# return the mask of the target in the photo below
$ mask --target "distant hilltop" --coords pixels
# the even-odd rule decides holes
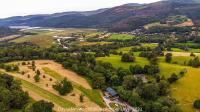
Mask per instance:
[[[160,22],[163,21],[172,16],[176,17],[178,15],[184,16],[188,18],[193,22],[194,26],[196,26],[200,25],[200,18],[199,14],[200,6],[200,0],[163,0],[163,1],[147,4],[134,4],[136,3],[127,4],[111,8],[100,9],[98,10],[93,11],[77,12],[67,12],[51,14],[34,15],[24,16],[20,16],[12,17],[4,19],[0,19],[0,26],[20,26],[43,27],[66,28],[100,28],[107,29],[110,31],[118,32],[121,31],[130,31],[143,27],[144,25],[156,22]]]

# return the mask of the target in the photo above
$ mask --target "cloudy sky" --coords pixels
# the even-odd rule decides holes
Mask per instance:
[[[148,3],[158,1],[160,0],[1,0],[0,7],[0,18],[3,18],[13,16],[18,16],[36,14],[47,14],[59,12],[72,11],[82,11],[95,10],[95,9],[111,7],[116,6],[123,4],[130,3]]]

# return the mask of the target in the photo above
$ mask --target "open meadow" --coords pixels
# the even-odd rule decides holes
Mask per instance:
[[[24,90],[28,92],[31,97],[32,98],[37,101],[43,99],[53,102],[55,105],[54,109],[56,110],[70,108],[74,107],[91,108],[96,108],[105,107],[101,94],[101,91],[92,89],[88,82],[84,78],[80,76],[75,73],[65,69],[59,64],[55,62],[48,60],[39,60],[35,61],[36,66],[36,70],[39,70],[41,73],[39,82],[35,82],[34,78],[33,78],[36,73],[31,69],[30,68],[30,64],[22,65],[21,63],[23,62],[18,62],[8,63],[11,64],[18,64],[19,66],[20,71],[18,73],[14,72],[5,72],[15,77],[16,79],[21,80],[22,86]],[[72,82],[74,88],[73,91],[65,96],[60,96],[52,87],[52,85],[56,83],[57,81],[61,81],[65,78]],[[82,93],[84,96],[84,101],[82,102],[79,101],[79,97]],[[28,61],[25,62],[28,63]]]
[[[136,61],[134,62],[127,62],[129,63],[125,62],[121,62],[121,56],[117,55],[111,55],[108,57],[100,57],[96,59],[98,61],[107,62],[111,63],[114,67],[118,68],[121,67],[127,69],[129,69],[129,66],[132,65],[139,65],[143,66],[150,63],[149,62],[146,58],[138,57],[136,57]]]
[[[54,44],[55,40],[54,36],[62,36],[60,37],[72,36],[70,35],[74,33],[91,32],[96,32],[96,30],[94,29],[72,29],[74,28],[65,29],[59,28],[61,29],[43,29],[27,30],[23,31],[26,32],[30,32],[35,34],[31,35],[27,35],[10,41],[10,42],[19,43],[29,42],[37,45],[41,47],[48,48],[52,46]]]

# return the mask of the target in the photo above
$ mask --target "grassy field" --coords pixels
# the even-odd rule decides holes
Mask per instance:
[[[98,90],[94,90],[86,89],[81,86],[76,86],[77,90],[78,89],[86,96],[92,101],[96,103],[98,105],[103,108],[106,107],[104,102],[103,101],[102,97],[99,91]]]
[[[58,73],[53,70],[49,69],[51,68],[45,67],[43,68],[42,68],[45,73],[49,75],[58,80],[63,80],[65,78],[63,77]]]
[[[127,47],[123,47],[118,49],[117,52],[121,52],[125,53],[129,52],[132,48],[137,47],[149,47],[153,49],[153,48],[157,47],[158,44],[156,43],[141,43],[141,45],[133,46]],[[137,53],[136,52],[136,54],[137,54]]]
[[[158,43],[142,43],[141,46],[144,47],[156,48],[158,45]]]
[[[188,51],[185,51],[181,49],[177,48],[172,48],[172,51],[177,52],[187,52],[200,53],[200,49],[189,48]]]
[[[196,68],[193,68],[187,67],[187,71],[188,71],[186,75],[175,83],[173,84],[171,88],[172,88],[172,96],[178,100],[176,101],[179,101],[181,107],[184,112],[195,112],[195,111],[197,112],[197,110],[194,110],[193,107],[193,102],[198,99],[200,99],[199,93],[200,95],[200,90],[197,88],[200,88],[200,77],[199,72],[200,74],[200,69]]]
[[[161,76],[165,76],[166,78],[170,77],[173,73],[179,74],[180,72],[181,71],[187,68],[187,67],[182,66],[174,64],[163,63],[159,63],[160,70],[160,74]]]
[[[55,103],[64,108],[68,108],[75,107],[75,104],[71,103],[73,102],[67,101],[67,100],[56,95],[50,92],[48,92],[48,91],[41,88],[29,82],[22,79],[20,79],[21,82],[23,87],[27,88],[27,89],[31,90],[41,96],[49,100],[50,101],[54,102]]]
[[[101,41],[103,42],[82,42],[78,43],[82,46],[86,46],[97,45],[105,45],[113,43],[111,42],[107,42]]]
[[[152,23],[144,25],[144,28],[147,29],[151,28],[157,26],[155,27],[160,27],[160,26],[164,27],[168,27],[168,25],[166,24],[160,24],[160,22],[156,22]]]
[[[173,73],[179,74],[180,71],[186,69],[187,71],[187,72],[184,77],[183,77],[176,82],[177,83],[172,84],[171,89],[171,93],[172,97],[176,98],[176,99],[180,104],[181,109],[182,107],[183,112],[194,112],[197,110],[193,109],[193,104],[194,100],[198,99],[200,98],[199,93],[200,95],[200,90],[196,89],[199,88],[200,88],[200,77],[199,72],[200,74],[200,69],[198,68],[194,68],[187,66],[183,66],[184,61],[186,61],[192,58],[193,57],[185,56],[175,56],[174,58],[173,56],[173,61],[175,61],[179,63],[177,64],[173,64],[165,63],[163,57],[159,59],[160,63],[159,64],[161,72],[159,73],[163,76],[168,77]]]
[[[176,45],[186,46],[190,47],[188,46],[199,46],[199,43],[188,42],[186,43],[176,43]]]
[[[80,85],[77,84],[73,82],[73,86],[82,92],[82,94],[83,94],[87,97],[93,102],[100,106],[101,107],[105,107],[105,105],[103,101],[102,97],[99,91],[98,90],[88,89],[85,88]],[[42,69],[46,72],[45,73],[53,77],[58,80],[63,80],[61,79],[65,78],[58,73],[46,67],[45,67]]]
[[[123,47],[118,49],[117,52],[129,53],[128,52],[132,49],[132,45],[131,47]]]
[[[112,55],[109,57],[100,57],[95,60],[99,61],[108,62],[112,64],[113,66],[117,68],[122,67],[126,69],[129,69],[129,66],[132,65],[138,65],[136,64],[143,66],[150,63],[149,62],[146,58],[138,57],[136,57],[136,62],[132,63],[133,62],[124,63],[126,62],[121,62],[121,56],[117,55]]]
[[[110,40],[123,40],[121,41],[126,40],[130,40],[136,37],[132,35],[122,34],[113,34],[107,39]]]
[[[188,61],[194,58],[195,57],[185,56],[173,56],[172,59],[171,63],[174,64],[182,65],[183,66],[187,65]],[[165,62],[165,57],[159,57],[159,61],[163,63]]]
[[[53,35],[55,32],[49,31],[50,32],[44,31],[42,32],[37,32],[37,33],[36,35],[32,35],[21,37],[11,41],[11,42],[20,43],[26,42],[30,42],[37,45],[41,47],[45,47],[46,48],[51,47],[51,46],[53,43],[54,42]]]
[[[18,38],[11,41],[11,42],[20,43],[26,42],[30,42],[37,45],[41,47],[45,47],[46,48],[51,47],[54,41],[53,35],[54,36],[71,36],[72,33],[90,32],[96,32],[96,30],[94,29],[77,29],[70,28],[66,29],[53,29],[47,30],[49,29],[35,30],[27,30],[24,32],[31,32],[37,34],[35,35],[30,35]]]

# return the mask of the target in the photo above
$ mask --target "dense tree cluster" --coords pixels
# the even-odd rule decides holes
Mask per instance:
[[[23,91],[20,85],[20,82],[16,80],[15,81],[13,77],[6,74],[0,74],[0,111],[3,112],[11,111],[11,109],[20,109],[24,108],[27,103],[28,103],[29,97],[28,93]]]
[[[143,74],[154,75],[160,72],[159,66],[155,65],[146,65],[143,67],[139,65],[132,66],[131,64],[130,68],[129,68],[132,74]]]
[[[54,89],[58,91],[60,95],[65,95],[69,93],[73,90],[73,87],[70,81],[69,82],[66,78],[60,82],[58,82],[54,85],[53,86]]]
[[[24,109],[24,112],[53,112],[54,103],[53,105],[53,103],[42,100],[35,102],[29,106]]]

